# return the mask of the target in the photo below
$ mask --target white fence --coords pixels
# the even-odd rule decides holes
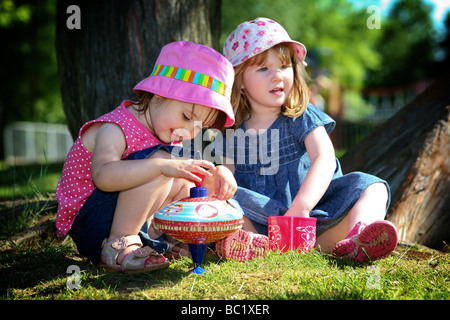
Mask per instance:
[[[66,125],[29,122],[16,122],[6,126],[4,130],[4,147],[5,161],[10,165],[19,164],[46,163],[64,162],[67,154],[73,143],[73,140]]]

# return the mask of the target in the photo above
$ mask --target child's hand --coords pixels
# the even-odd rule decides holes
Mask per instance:
[[[182,178],[187,179],[196,183],[201,183],[202,179],[201,176],[207,177],[211,177],[214,175],[210,172],[215,172],[216,168],[213,163],[206,160],[196,160],[190,159],[186,160],[182,160],[162,159],[163,161],[161,168],[161,173],[167,177]],[[209,168],[209,171],[205,170]]]
[[[237,184],[235,179],[231,171],[227,167],[223,166],[217,166],[215,172],[210,176],[206,176],[204,181],[203,186],[208,189],[208,194],[213,196],[221,200],[227,200],[233,197],[237,189]]]

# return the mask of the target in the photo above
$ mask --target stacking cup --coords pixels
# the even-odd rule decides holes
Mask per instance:
[[[297,250],[301,253],[307,252],[315,247],[316,237],[316,218],[308,217],[300,217],[272,216],[268,218],[269,226],[269,247],[271,250],[285,252],[289,250]]]

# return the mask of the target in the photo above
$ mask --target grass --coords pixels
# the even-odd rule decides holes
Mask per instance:
[[[191,274],[192,263],[190,259],[185,258],[173,261],[167,269],[138,274],[128,274],[102,271],[78,255],[70,238],[58,241],[51,231],[30,245],[17,246],[0,253],[0,299],[13,300],[23,299],[94,300],[116,299],[131,300],[137,299],[164,300],[196,300],[200,299],[225,300],[289,300],[293,299],[312,300],[318,299],[385,300],[434,300],[438,299],[448,300],[450,296],[450,255],[413,247],[400,246],[389,259],[358,265],[334,259],[327,255],[316,252],[305,254],[299,254],[293,251],[281,255],[276,252],[270,252],[266,258],[242,263],[221,260],[209,251],[202,266],[208,271],[202,275]],[[80,277],[77,282],[76,273],[70,270],[71,265],[78,269]],[[70,289],[75,283],[79,284],[79,289]]]
[[[61,175],[63,164],[59,163],[54,164],[13,166],[8,165],[4,162],[0,161],[0,201],[12,201],[20,199],[27,199],[39,197],[44,197],[49,193],[55,193],[56,185]]]
[[[0,239],[11,236],[20,231],[27,228],[41,218],[40,203],[55,199],[54,195],[57,183],[62,171],[62,164],[55,164],[16,166],[9,166],[4,162],[0,162],[0,212],[14,208],[20,206],[21,210],[17,215],[11,216],[4,220],[0,214]]]
[[[49,198],[44,193],[54,191],[62,166],[7,168],[3,166],[1,175],[9,182],[0,186],[1,190],[12,189],[15,201],[20,198],[26,203],[21,218],[11,222],[9,228],[0,228],[0,238],[4,245],[0,252],[0,300],[193,300],[230,300],[234,301],[253,300],[321,300],[325,299],[366,300],[450,300],[450,257],[448,253],[439,252],[418,246],[399,246],[389,258],[379,261],[358,265],[334,259],[328,255],[315,252],[306,254],[270,252],[266,258],[242,263],[220,260],[213,252],[208,252],[203,266],[208,271],[202,275],[191,274],[192,262],[186,258],[173,261],[167,269],[141,274],[108,273],[100,270],[78,254],[71,238],[57,239],[53,226],[32,240],[19,243],[11,241],[12,237],[40,222],[43,216],[33,208],[32,200]],[[28,180],[36,186],[27,191],[25,186]],[[55,218],[53,213],[43,218]],[[48,191],[42,191],[45,183]],[[73,288],[75,284],[79,284],[79,288]]]

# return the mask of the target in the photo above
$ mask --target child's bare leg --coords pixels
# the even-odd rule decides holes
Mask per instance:
[[[185,179],[173,179],[172,187],[168,195],[161,205],[159,209],[156,210],[149,215],[148,220],[148,226],[149,224],[148,233],[151,239],[155,239],[161,236],[162,232],[158,229],[154,228],[152,221],[153,217],[153,213],[165,207],[171,203],[187,197],[189,197],[190,192],[190,188],[195,186],[195,184]]]
[[[135,188],[120,192],[117,203],[110,233],[108,240],[109,241],[122,236],[135,235],[139,233],[140,229],[147,219],[148,214],[160,206],[163,198],[169,193],[173,179],[165,177],[158,177],[150,182]],[[138,246],[130,246],[121,252],[118,257],[119,261],[128,253],[136,249]],[[159,263],[164,262],[163,257],[152,256],[149,263]]]
[[[195,184],[185,179],[174,179],[171,190],[168,195],[166,199],[157,211],[164,208],[171,203],[190,196],[190,189],[195,186]],[[166,238],[165,240],[168,245],[169,243],[169,249],[165,256],[167,257],[178,258],[182,256],[188,257],[190,254],[188,244],[179,242],[177,240],[174,242]],[[154,212],[152,212],[149,217],[148,222],[148,234],[151,239],[157,239],[161,236],[163,232],[159,229],[155,228],[152,222]]]
[[[348,227],[349,223],[349,218],[350,212],[347,216],[336,225],[322,233],[321,235],[317,237],[316,242],[316,246],[317,250],[324,252],[331,253],[332,249],[333,249],[335,244],[341,240],[345,238],[349,231]]]
[[[138,234],[142,226],[150,216],[172,200],[172,198],[180,194],[180,185],[176,181],[185,179],[176,179],[163,176],[159,176],[145,184],[139,186],[128,190],[121,191],[118,198],[117,202],[110,234],[108,240],[112,240],[118,237]],[[118,260],[122,260],[123,256],[137,248],[136,246],[130,246],[121,252],[118,257]],[[170,154],[164,151],[158,151],[151,157],[170,158]],[[164,262],[164,257],[150,256],[150,263],[159,263]]]
[[[362,221],[367,224],[369,224],[379,220],[384,220],[386,212],[386,206],[388,199],[388,192],[386,186],[382,183],[374,183],[367,188],[353,207],[350,212],[348,224],[348,233],[354,227],[357,222]]]
[[[316,241],[316,247],[320,246],[320,250],[324,252],[331,252],[336,243],[344,239],[353,228],[357,222],[362,221],[367,224],[369,224],[378,220],[384,220],[386,209],[386,205],[388,198],[388,193],[386,187],[383,183],[374,183],[366,189],[345,218],[335,226],[327,230],[318,237]]]
[[[250,219],[245,216],[243,217],[244,223],[242,227],[243,230],[252,232],[256,234],[258,234],[258,232],[254,226]]]

